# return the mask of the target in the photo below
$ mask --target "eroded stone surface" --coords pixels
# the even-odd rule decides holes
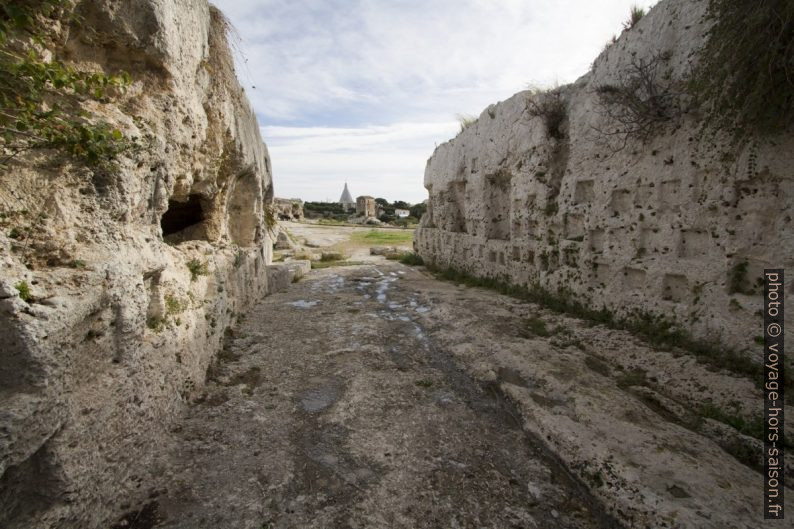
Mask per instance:
[[[173,414],[203,381],[207,366],[220,345],[225,327],[244,309],[267,292],[271,244],[263,218],[264,207],[273,199],[269,159],[254,115],[234,75],[223,17],[205,1],[122,0],[111,2],[77,2],[75,24],[53,27],[58,56],[89,69],[130,72],[133,82],[126,94],[116,94],[112,104],[92,104],[92,113],[121,129],[128,138],[137,138],[140,148],[122,157],[117,168],[91,171],[49,152],[17,157],[0,177],[1,233],[0,237],[0,526],[11,528],[94,528],[122,511],[121,496],[134,500],[141,491],[144,472]],[[13,286],[25,280],[34,296],[27,304]]]
[[[542,442],[522,432],[514,410],[498,392],[462,371],[451,356],[432,339],[418,300],[426,295],[414,291],[421,276],[399,265],[372,265],[315,271],[285,292],[267,298],[234,330],[202,396],[186,413],[154,472],[167,478],[158,490],[159,527],[300,528],[365,527],[507,527],[568,528],[611,527],[587,495],[547,453]]]
[[[760,391],[750,382],[693,362],[682,365],[676,354],[651,348],[624,332],[606,329],[492,292],[441,282],[419,269],[385,262],[315,271],[286,291],[264,299],[232,333],[203,393],[186,411],[152,472],[163,479],[153,491],[160,527],[508,527],[759,528],[761,474],[722,449],[725,439],[747,439],[731,428],[718,432],[688,418],[706,392],[722,407],[734,401],[747,416],[760,413]],[[539,337],[526,329],[528,319],[542,320],[548,332]],[[644,378],[631,376],[633,367],[652,358]],[[616,520],[606,520],[594,499]]]
[[[523,286],[534,282],[553,291],[563,286],[597,309],[603,304],[622,317],[638,310],[676,319],[680,326],[700,337],[762,356],[753,338],[762,334],[762,293],[758,282],[765,268],[791,267],[794,262],[792,157],[794,136],[754,139],[735,145],[729,131],[709,128],[698,114],[685,112],[658,128],[645,145],[635,137],[624,144],[622,135],[609,136],[615,129],[596,92],[603,85],[619,86],[632,63],[658,61],[655,83],[681,92],[707,32],[708,22],[703,16],[707,1],[663,0],[595,60],[591,72],[558,90],[566,118],[550,132],[542,116],[532,116],[530,100],[542,105],[545,97],[523,92],[487,108],[473,125],[435,150],[427,165],[424,182],[429,194],[429,207],[416,237],[416,250],[428,262],[481,276],[498,277]],[[794,278],[787,277],[786,290],[794,293]],[[688,101],[682,94],[679,108],[685,108]],[[789,312],[788,334],[794,326]]]

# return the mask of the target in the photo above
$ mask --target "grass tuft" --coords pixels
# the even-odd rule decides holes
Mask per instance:
[[[206,262],[202,262],[195,258],[194,258],[186,263],[186,265],[191,275],[191,280],[194,281],[200,276],[207,275],[209,274],[208,266]]]
[[[28,304],[32,299],[32,294],[29,286],[26,281],[21,281],[15,285],[14,285],[19,294],[20,298]]]
[[[638,22],[644,17],[646,13],[644,8],[635,5],[630,8],[629,18],[623,22],[623,26],[624,30],[630,30],[635,27]]]
[[[399,262],[411,266],[422,266],[424,263],[423,258],[419,255],[413,252],[406,252],[399,258]]]
[[[471,115],[463,114],[459,114],[456,116],[460,126],[460,132],[462,132],[477,122],[477,118]]]

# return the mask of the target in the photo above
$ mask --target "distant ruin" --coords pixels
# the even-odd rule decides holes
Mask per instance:
[[[356,200],[356,215],[363,217],[377,217],[377,205],[375,201],[374,197],[368,196],[359,196]]]

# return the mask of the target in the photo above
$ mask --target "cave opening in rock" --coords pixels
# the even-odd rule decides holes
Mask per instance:
[[[201,225],[205,218],[200,196],[195,194],[190,194],[187,201],[169,200],[169,206],[167,210],[161,218],[161,226],[164,238],[185,230],[192,227]]]

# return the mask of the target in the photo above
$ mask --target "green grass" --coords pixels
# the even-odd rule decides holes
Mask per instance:
[[[385,254],[387,260],[399,261],[400,263],[412,266],[420,266],[424,264],[422,257],[417,254],[413,252],[402,252],[398,251]]]
[[[390,229],[386,230],[376,229],[371,229],[368,231],[357,231],[352,234],[351,239],[354,242],[367,245],[372,245],[405,244],[412,243],[414,234],[413,230],[407,230]]]
[[[182,312],[188,308],[188,303],[182,300],[171,294],[167,294],[164,298],[167,313],[170,315],[174,315],[178,314]]]
[[[317,224],[321,225],[338,226],[343,226],[350,225],[350,223],[346,221],[330,218],[322,218],[318,220]]]
[[[337,260],[319,261],[316,260],[311,262],[311,269],[322,269],[334,267],[349,266],[355,266],[365,264],[364,262],[358,261]]]
[[[29,285],[26,281],[21,281],[15,285],[15,288],[18,292],[20,298],[24,301],[28,303],[32,300],[32,296]]]
[[[411,266],[420,266],[424,264],[423,258],[419,255],[413,252],[406,252],[399,258],[399,262]]]

